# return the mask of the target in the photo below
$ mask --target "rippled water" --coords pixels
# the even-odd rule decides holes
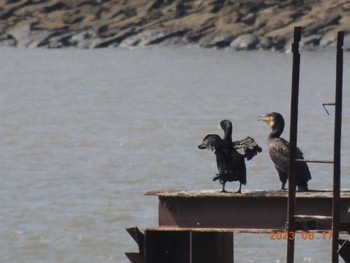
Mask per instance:
[[[288,139],[292,55],[266,52],[234,52],[222,50],[205,50],[194,48],[161,48],[126,50],[122,49],[84,50],[41,50],[0,48],[2,66],[0,72],[0,172],[0,262],[57,262],[64,263],[127,262],[123,252],[137,251],[137,246],[124,230],[128,226],[152,227],[157,225],[157,198],[143,196],[146,191],[158,189],[220,189],[219,184],[210,181],[216,171],[214,154],[198,150],[197,146],[206,133],[222,133],[216,126],[225,117],[234,122],[234,138],[238,139],[250,134],[265,149],[269,126],[255,120],[257,115],[277,110],[285,116],[287,125],[284,136]],[[334,102],[335,70],[335,53],[302,53],[299,132],[298,144],[309,159],[332,159],[333,116],[327,116],[322,107],[323,102]],[[235,238],[235,262],[285,262],[285,242],[270,241],[268,235],[237,234]],[[243,189],[279,189],[280,183],[266,150],[248,164],[248,184]],[[349,54],[345,54],[343,127],[342,188],[350,188],[349,142],[350,138],[349,97]],[[330,262],[331,241],[297,241],[296,262]],[[332,187],[332,166],[311,164],[312,179],[310,189],[323,189]],[[226,189],[237,189],[237,184],[229,183]]]

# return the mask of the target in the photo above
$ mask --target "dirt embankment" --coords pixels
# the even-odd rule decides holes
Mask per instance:
[[[292,1],[266,0],[128,0],[0,0],[0,46],[37,47],[57,48],[64,47],[92,48],[113,47],[121,46],[125,47],[155,45],[194,44],[209,48],[223,48],[228,47],[239,50],[254,49],[261,49],[284,50],[289,48],[294,26],[303,26],[303,36],[301,44],[304,48],[316,49],[328,47],[334,45],[336,38],[337,31],[346,30],[346,46],[350,39],[350,2],[346,0],[296,0]]]

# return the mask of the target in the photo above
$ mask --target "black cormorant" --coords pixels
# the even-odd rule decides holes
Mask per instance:
[[[224,132],[224,138],[222,139],[217,134],[209,134],[205,136],[201,145],[198,146],[199,149],[215,150],[217,166],[219,172],[213,179],[213,181],[219,180],[222,185],[222,192],[226,192],[225,187],[226,182],[239,181],[240,185],[237,193],[241,193],[241,185],[246,183],[246,173],[245,158],[248,160],[252,159],[257,153],[262,151],[262,150],[251,137],[247,137],[243,140],[232,142],[232,123],[228,120],[222,120],[220,125]]]
[[[269,154],[279,175],[280,180],[282,184],[281,190],[285,190],[285,186],[288,178],[289,162],[289,156],[290,150],[289,143],[284,139],[280,137],[284,129],[284,120],[281,114],[276,112],[272,112],[262,116],[259,116],[259,120],[265,121],[272,129],[271,133],[268,136],[268,140]],[[308,186],[308,182],[311,178],[309,168],[306,162],[297,162],[295,167],[296,177],[296,183],[299,191],[309,191]],[[303,154],[299,148],[297,148],[296,159],[303,159]]]

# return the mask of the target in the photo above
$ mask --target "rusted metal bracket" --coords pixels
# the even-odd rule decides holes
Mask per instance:
[[[325,111],[326,111],[327,115],[330,115],[326,107],[327,106],[335,106],[335,103],[324,103],[322,104]]]
[[[144,242],[145,238],[143,233],[136,227],[129,227],[131,228],[127,228],[126,230],[135,241],[137,244],[139,249],[139,253],[125,253],[126,257],[127,256],[131,263],[145,263],[144,246]]]
[[[332,164],[335,162],[331,160],[318,160],[302,159],[295,159],[295,162],[302,162],[313,163],[328,164]]]
[[[346,263],[350,263],[350,244],[349,240],[339,240],[339,243],[340,247],[338,251],[337,252],[342,258]]]

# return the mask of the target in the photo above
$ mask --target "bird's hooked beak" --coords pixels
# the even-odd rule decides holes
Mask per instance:
[[[273,117],[265,115],[259,115],[258,117],[258,121],[263,121],[269,125],[269,126],[273,126],[274,122],[274,121]]]
[[[202,149],[206,149],[207,148],[203,143],[197,146],[199,147],[197,148]]]

